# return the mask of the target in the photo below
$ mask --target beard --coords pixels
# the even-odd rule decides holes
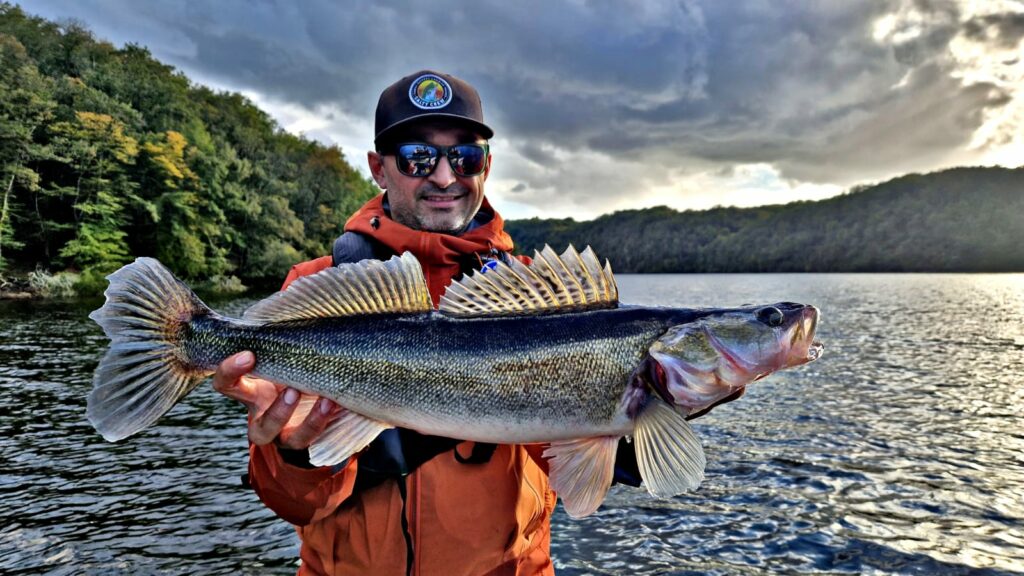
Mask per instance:
[[[459,183],[454,183],[443,189],[429,182],[427,182],[416,190],[414,207],[411,214],[392,215],[396,220],[410,227],[421,230],[452,235],[458,235],[466,229],[478,208],[471,202],[472,198],[471,190]],[[454,198],[458,199],[459,204],[453,207],[445,209],[433,208],[429,205],[427,198],[436,196]]]

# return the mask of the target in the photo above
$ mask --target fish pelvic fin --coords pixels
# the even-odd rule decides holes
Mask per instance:
[[[377,314],[426,312],[432,310],[432,303],[420,263],[410,251],[385,261],[371,260],[341,264],[309,276],[298,278],[285,290],[277,293],[255,304],[244,313],[243,319],[256,322],[271,323],[322,318]]]
[[[638,416],[634,433],[634,439],[637,462],[642,479],[650,494],[662,498],[668,498],[696,488],[703,479],[706,465],[706,458],[699,439],[683,416],[659,398],[652,398]]]
[[[179,344],[183,330],[193,317],[211,314],[211,310],[186,286],[158,261],[152,258],[139,258],[107,277],[109,285],[105,292],[106,302],[88,316],[100,326],[111,341],[110,347],[97,367],[87,403],[87,417],[97,431],[108,441],[116,441],[136,433],[152,424],[197,386],[210,372],[191,365]]]
[[[439,311],[449,316],[468,317],[562,313],[596,309],[615,308],[618,304],[618,293],[610,265],[606,261],[603,268],[594,252],[589,246],[580,254],[571,244],[560,256],[548,246],[534,254],[532,264],[527,265],[514,258],[487,271],[475,272],[450,285],[440,300]]]
[[[340,463],[367,446],[383,431],[393,427],[392,425],[343,409],[341,416],[330,424],[325,429],[309,447],[309,462],[316,466],[332,466]]]
[[[598,509],[612,483],[614,472],[614,466],[619,437],[615,436],[603,436],[566,441],[555,441],[543,452],[543,456],[548,459],[550,484],[552,488],[562,500],[566,511],[572,518],[580,518],[591,514]]]

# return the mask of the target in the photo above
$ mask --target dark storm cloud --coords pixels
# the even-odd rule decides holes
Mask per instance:
[[[198,76],[311,108],[328,102],[357,117],[371,118],[378,92],[395,79],[421,68],[438,68],[470,80],[482,91],[489,120],[523,160],[516,190],[542,191],[556,188],[584,197],[619,194],[630,178],[606,165],[586,174],[587,186],[573,186],[572,177],[551,170],[556,152],[593,159],[602,155],[634,166],[635,172],[659,183],[693,165],[774,164],[786,178],[845,185],[911,170],[930,169],[966,146],[988,111],[1006,104],[1009,94],[993,84],[962,82],[948,46],[960,34],[974,41],[1012,47],[1024,37],[1024,16],[1001,13],[963,21],[954,1],[897,0],[853,2],[667,0],[660,2],[501,0],[353,3],[316,0],[295,3],[180,0],[155,4],[116,0],[60,4],[39,0],[25,7],[48,17],[75,16],[115,42],[132,21],[153,26],[153,54]],[[896,14],[895,32],[879,40],[873,30],[880,18]],[[118,19],[121,27],[103,29],[104,22]],[[601,188],[609,173],[617,185]]]
[[[981,41],[989,40],[997,42],[1001,47],[1009,49],[1017,47],[1024,37],[1024,13],[1004,13],[989,15],[973,18],[965,23],[964,28],[965,34],[970,38]]]

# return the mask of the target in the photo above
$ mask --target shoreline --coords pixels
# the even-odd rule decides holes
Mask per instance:
[[[47,293],[46,287],[33,286],[28,274],[12,276],[0,276],[0,301],[52,300],[86,298],[100,295],[79,294],[60,291],[56,293]],[[751,272],[620,272],[616,276],[639,275],[711,275],[776,274],[796,275],[807,274],[854,274],[858,275],[869,274],[904,275],[942,274],[956,275],[965,274],[1024,274],[1024,271],[815,271],[787,272],[776,271],[770,272],[759,271]],[[215,297],[236,296],[261,292],[262,285],[258,284],[254,286],[247,286],[244,290],[238,291],[233,290],[224,292],[200,288],[199,292]],[[272,282],[268,289],[273,291],[277,284]]]
[[[0,300],[25,300],[43,298],[43,295],[37,290],[32,287],[28,274],[18,274],[18,273],[7,275],[0,273]]]

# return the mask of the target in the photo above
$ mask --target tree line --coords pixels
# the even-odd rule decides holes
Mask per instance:
[[[822,201],[750,208],[718,208],[702,211],[677,211],[664,207],[624,211],[580,223],[571,219],[533,219],[508,222],[507,227],[520,250],[531,252],[547,243],[558,250],[571,243],[580,248],[590,244],[601,257],[609,259],[616,271],[641,273],[698,272],[883,272],[1024,271],[1024,168],[957,168],[935,173],[906,175],[878,185],[856,188],[843,195]]]
[[[118,49],[75,24],[58,24],[27,15],[17,6],[0,2],[0,270],[78,270],[85,291],[103,289],[103,276],[140,254],[155,256],[184,278],[202,280],[233,275],[246,280],[279,279],[293,262],[327,253],[345,218],[378,191],[374,185],[351,167],[340,149],[285,132],[265,113],[239,94],[217,92],[191,83],[184,75],[154,59],[146,49],[132,44]]]

